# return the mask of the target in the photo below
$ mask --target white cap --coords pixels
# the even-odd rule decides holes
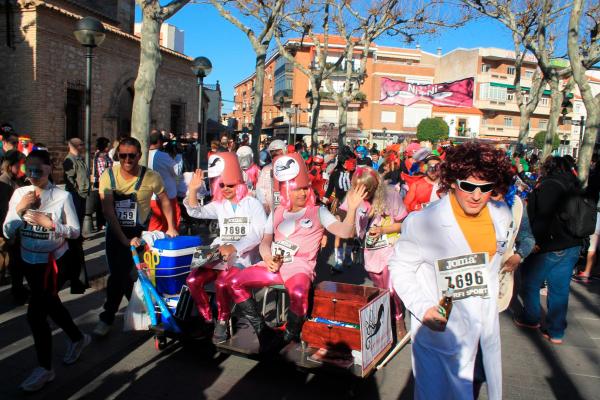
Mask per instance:
[[[274,151],[281,150],[285,152],[286,148],[285,142],[281,140],[277,139],[271,142],[268,147],[268,151],[270,152]]]

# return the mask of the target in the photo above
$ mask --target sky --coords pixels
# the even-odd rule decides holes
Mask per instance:
[[[188,4],[166,22],[184,31],[184,53],[191,57],[205,56],[211,60],[213,67],[211,74],[205,79],[205,83],[214,84],[218,80],[221,86],[223,102],[223,114],[232,111],[233,89],[234,85],[254,72],[254,53],[246,35],[236,27],[222,18],[213,6],[197,4]],[[434,37],[421,38],[409,45],[398,38],[384,37],[375,41],[378,45],[414,48],[416,44],[420,44],[423,50],[435,54],[437,48],[441,47],[444,54],[456,48],[494,47],[513,49],[512,40],[508,30],[495,21],[489,19],[479,18],[460,28],[446,30]],[[141,22],[140,9],[136,9],[136,21]]]

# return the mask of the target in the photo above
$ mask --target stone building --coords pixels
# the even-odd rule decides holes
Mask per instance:
[[[113,138],[129,134],[135,80],[139,63],[140,39],[133,35],[134,19],[134,0],[47,0],[8,0],[0,4],[0,47],[0,123],[9,122],[19,134],[29,135],[34,141],[44,143],[53,153],[54,158],[61,161],[66,149],[66,140],[73,137],[84,137],[85,50],[72,35],[78,20],[87,15],[100,19],[107,30],[104,42],[94,50],[92,84],[92,146],[98,136]],[[180,133],[197,130],[197,98],[196,79],[191,70],[191,58],[167,48],[161,48],[162,61],[157,78],[157,84],[152,106],[152,127]]]

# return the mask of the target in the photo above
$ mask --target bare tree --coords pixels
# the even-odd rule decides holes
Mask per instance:
[[[360,92],[360,88],[367,76],[367,62],[369,55],[372,51],[371,46],[376,39],[385,34],[393,36],[399,36],[409,43],[413,41],[416,36],[436,33],[440,27],[458,26],[466,21],[469,17],[468,12],[456,12],[454,18],[449,15],[443,16],[438,14],[443,1],[422,2],[418,1],[382,0],[374,0],[362,2],[328,0],[337,10],[334,17],[334,21],[338,32],[345,42],[344,55],[344,82],[336,89],[331,77],[325,80],[325,85],[332,96],[338,107],[339,142],[344,145],[347,132],[347,113],[350,103],[356,100]]]
[[[579,153],[578,161],[579,179],[583,184],[587,184],[591,160],[600,124],[600,92],[594,96],[585,72],[600,61],[600,3],[594,1],[586,8],[583,0],[574,0],[570,13],[567,46],[573,77],[580,91],[587,115],[585,126],[585,133]]]
[[[557,22],[564,13],[567,7],[561,1],[551,0],[528,0],[524,1],[502,0],[463,0],[463,2],[482,14],[498,21],[511,31],[515,53],[515,72],[514,81],[516,101],[520,111],[519,142],[524,145],[528,142],[530,117],[537,107],[545,86],[549,83],[552,88],[558,88],[561,78],[568,76],[570,72],[568,68],[558,69],[551,63],[554,56],[556,35],[552,34],[552,30]],[[535,56],[539,69],[534,72],[528,97],[522,87],[522,75],[523,63],[529,51]],[[562,101],[553,101],[562,95],[558,89],[556,96],[551,102],[550,121],[557,121],[561,108]],[[551,139],[556,132],[557,125],[550,123],[547,131]]]
[[[542,156],[542,160],[551,155],[553,148],[554,137],[559,134],[558,131],[559,121],[563,105],[568,98],[569,94],[573,88],[573,80],[570,76],[562,89],[561,90],[560,83],[557,78],[558,73],[554,73],[552,79],[550,80],[551,100],[551,110],[547,129],[545,139]]]
[[[288,32],[296,32],[302,35],[301,40],[284,44],[282,41],[285,30],[281,29],[277,31],[275,37],[280,55],[293,64],[295,68],[307,77],[310,83],[309,89],[312,100],[310,104],[311,108],[311,153],[315,156],[318,146],[318,120],[322,95],[321,90],[323,82],[338,68],[344,58],[339,56],[335,63],[328,63],[330,31],[331,6],[329,0],[301,0],[296,12],[286,14],[284,21],[289,28]],[[308,66],[304,65],[295,58],[295,53],[305,44],[304,40],[308,37],[309,41],[308,45],[313,46],[315,51],[315,57]],[[315,31],[314,20],[322,20],[320,34]]]
[[[173,15],[191,0],[172,0],[167,5],[161,6],[159,0],[136,0],[142,11],[142,18],[140,52],[140,62],[134,86],[135,91],[132,112],[131,135],[139,140],[142,146],[142,156],[141,163],[147,165],[148,144],[151,118],[151,106],[156,84],[157,72],[161,62],[160,46],[159,41],[160,30],[162,23]]]
[[[252,146],[255,157],[258,157],[258,147],[262,126],[262,117],[264,82],[267,53],[269,49],[274,32],[278,28],[284,13],[285,0],[208,0],[218,11],[222,17],[242,31],[247,37],[255,53],[255,74],[254,97],[252,105],[253,128],[252,139]],[[235,16],[234,13],[243,16],[244,20]]]

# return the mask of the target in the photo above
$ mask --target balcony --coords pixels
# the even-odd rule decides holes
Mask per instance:
[[[521,112],[520,111],[515,99],[511,100],[500,101],[496,100],[475,100],[475,106],[480,109],[487,110],[497,110],[517,113]],[[550,111],[550,107],[549,104],[543,106],[540,101],[535,111],[534,110],[535,114],[549,115]]]

